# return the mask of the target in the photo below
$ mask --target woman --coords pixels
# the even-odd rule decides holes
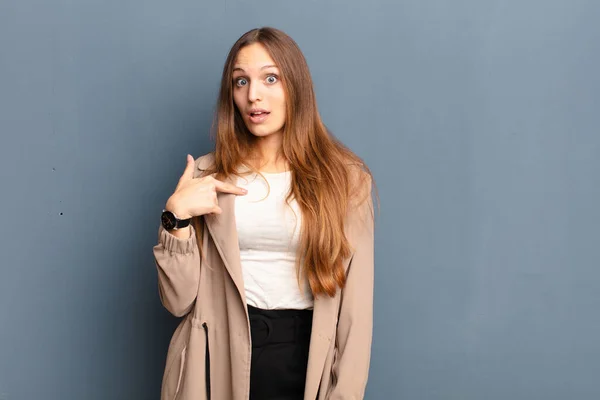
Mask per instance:
[[[162,388],[162,400],[237,399],[363,399],[368,374],[371,344],[374,260],[371,173],[361,160],[328,133],[319,116],[308,66],[297,44],[283,32],[269,27],[246,32],[234,45],[225,61],[216,116],[216,144],[215,151],[194,161],[191,156],[175,190],[166,203],[159,232],[159,243],[153,248],[159,275],[159,291],[162,303],[174,316],[185,317],[175,331],[168,352]]]

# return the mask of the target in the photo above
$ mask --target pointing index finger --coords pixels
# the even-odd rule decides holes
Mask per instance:
[[[247,192],[247,190],[239,187],[232,184],[220,181],[215,179],[214,181],[215,187],[217,191],[239,195],[245,195]]]

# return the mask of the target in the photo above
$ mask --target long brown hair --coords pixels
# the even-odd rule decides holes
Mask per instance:
[[[288,202],[293,198],[297,201],[302,214],[300,241],[296,258],[298,277],[303,273],[308,280],[313,295],[335,295],[338,288],[343,288],[346,280],[343,261],[353,253],[344,231],[346,218],[351,206],[353,197],[358,193],[370,196],[371,186],[368,191],[359,190],[372,181],[372,174],[361,159],[328,132],[319,115],[312,80],[306,60],[295,41],[282,31],[268,27],[248,31],[233,45],[225,61],[213,127],[213,134],[216,141],[214,166],[206,173],[214,173],[222,179],[239,173],[238,168],[243,165],[256,172],[254,166],[248,164],[248,157],[253,154],[256,138],[247,128],[233,100],[233,70],[239,50],[251,44],[260,43],[271,56],[280,70],[286,98],[286,113],[281,154],[290,166],[292,178]],[[196,232],[200,244],[202,232],[200,218],[195,218]]]

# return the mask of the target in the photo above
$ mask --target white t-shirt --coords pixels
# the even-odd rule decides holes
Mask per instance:
[[[235,205],[235,213],[246,298],[249,305],[264,309],[308,309],[313,307],[313,298],[306,279],[301,280],[301,291],[297,278],[295,261],[300,232],[301,214],[296,201],[292,200],[288,206],[286,199],[291,184],[291,171],[280,173],[262,173],[264,178],[257,174],[237,178],[237,185],[247,189],[248,193],[243,196],[236,196]]]

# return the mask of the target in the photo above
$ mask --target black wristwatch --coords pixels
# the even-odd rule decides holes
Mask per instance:
[[[185,219],[179,219],[172,211],[163,210],[161,217],[161,222],[164,229],[169,230],[175,230],[187,227],[191,223],[191,218]]]

